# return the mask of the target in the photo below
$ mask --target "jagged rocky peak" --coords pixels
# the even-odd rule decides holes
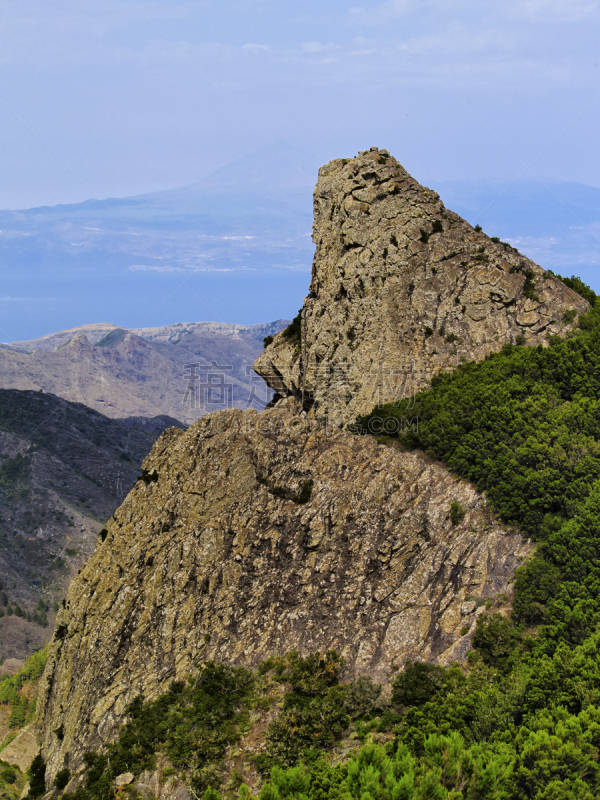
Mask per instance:
[[[508,245],[488,236],[445,207],[438,194],[420,185],[387,151],[372,148],[353,159],[337,159],[321,168],[314,194],[314,219],[313,236],[316,246],[310,290],[302,311],[301,336],[288,338],[280,333],[255,363],[255,369],[279,394],[296,396],[312,414],[340,425],[372,410],[377,403],[398,400],[427,385],[436,372],[453,369],[463,360],[478,360],[507,344],[546,344],[548,335],[564,333],[571,327],[577,313],[587,310],[587,302],[549,273]]]
[[[66,761],[73,772],[81,765],[82,754],[114,739],[127,704],[139,693],[149,700],[208,660],[253,666],[273,654],[297,649],[304,654],[335,649],[347,658],[347,678],[367,673],[384,682],[409,657],[447,662],[464,657],[484,598],[505,590],[518,562],[530,549],[517,532],[505,530],[493,517],[486,501],[475,489],[420,453],[403,453],[338,429],[329,430],[294,413],[293,400],[265,412],[230,410],[207,415],[185,432],[173,428],[164,433],[144,463],[146,480],[138,482],[99,538],[96,551],[73,581],[58,619],[38,697],[37,724],[49,782]],[[465,515],[454,525],[450,512],[452,503],[461,503]]]

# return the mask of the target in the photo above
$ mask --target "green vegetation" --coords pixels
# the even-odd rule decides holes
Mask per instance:
[[[458,502],[452,502],[450,508],[450,518],[452,522],[453,526],[457,526],[462,520],[465,516],[466,512],[463,506]]]
[[[429,391],[418,394],[413,412],[419,419],[419,429],[398,434],[404,446],[423,449],[486,492],[502,518],[541,542],[534,557],[517,571],[512,617],[496,612],[479,617],[468,671],[410,664],[396,683],[392,700],[408,707],[396,729],[396,744],[407,747],[423,769],[434,736],[461,737],[454,755],[448,742],[448,766],[457,771],[462,763],[461,749],[473,761],[483,752],[485,765],[493,764],[496,783],[480,795],[464,781],[461,797],[536,798],[595,798],[600,790],[600,660],[600,358],[600,310],[595,294],[575,278],[564,281],[592,303],[592,311],[579,317],[580,330],[566,339],[552,338],[547,348],[507,347],[478,364],[465,364],[450,375],[438,375]],[[358,420],[354,430],[366,434],[371,419],[400,416],[400,409],[390,405]]]
[[[286,694],[282,712],[268,728],[266,755],[259,756],[257,764],[264,771],[274,765],[294,766],[304,756],[309,758],[320,750],[327,747],[340,738],[349,721],[344,706],[345,689],[339,686],[339,675],[345,663],[335,652],[331,651],[322,656],[318,653],[302,660],[294,651],[284,659],[272,659],[264,663],[261,670],[263,674],[272,668],[278,681],[291,684],[291,691]]]
[[[298,312],[298,313],[291,323],[282,332],[282,337],[289,342],[299,346],[301,342],[302,324],[302,308]]]
[[[525,535],[544,540],[582,507],[600,473],[600,311],[595,307],[590,313],[579,316],[582,329],[566,339],[554,337],[547,347],[528,347],[505,345],[501,352],[488,356],[483,362],[462,364],[452,374],[440,374],[433,379],[431,390],[417,394],[412,412],[419,420],[418,432],[399,428],[400,442],[410,448],[420,448],[487,493],[499,514],[508,524],[519,524]],[[360,418],[352,429],[367,434],[371,419],[401,418],[405,410],[399,406],[389,405]]]
[[[523,287],[523,293],[526,298],[539,302],[540,298],[535,293],[535,286],[534,273],[530,270],[525,270],[524,273],[525,277],[525,281]]]
[[[5,461],[0,465],[0,489],[9,503],[13,501],[26,499],[28,495],[28,487],[30,476],[30,457],[17,454],[14,458],[7,457]]]
[[[586,300],[587,300],[591,307],[594,308],[598,295],[588,286],[576,276],[571,276],[571,278],[562,277],[558,275],[564,284],[576,292]],[[549,273],[554,274],[550,270]]]
[[[247,708],[252,699],[252,692],[255,678],[249,671],[220,664],[207,663],[201,668],[196,677],[172,684],[169,690],[155,701],[144,703],[141,697],[136,698],[126,710],[127,722],[122,728],[118,741],[103,754],[87,753],[84,758],[87,766],[86,783],[71,796],[77,800],[107,800],[113,797],[113,785],[116,775],[130,771],[136,776],[146,769],[155,768],[157,752],[166,755],[175,769],[185,772],[195,793],[203,794],[208,788],[220,785],[223,757],[228,746],[238,741],[247,723]]]
[[[30,700],[28,696],[23,690],[25,685],[38,680],[42,674],[45,666],[47,654],[45,649],[38,651],[28,658],[22,668],[12,676],[6,676],[0,680],[0,705],[9,707],[10,711],[8,722],[10,729],[17,729],[30,722],[35,712],[35,700]]]
[[[264,348],[268,347],[273,341],[274,337],[270,335],[264,337],[263,342]]]
[[[345,662],[334,651],[302,658],[296,653],[264,662],[255,673],[222,665],[206,664],[194,679],[174,684],[168,692],[149,704],[139,698],[130,705],[118,742],[102,755],[88,753],[86,785],[76,791],[76,800],[110,800],[115,776],[124,771],[138,773],[155,765],[158,753],[166,757],[204,800],[218,800],[225,752],[249,727],[249,711],[272,709],[278,683],[287,687],[279,715],[268,726],[265,752],[255,758],[257,768],[270,776],[260,791],[261,800],[594,800],[600,793],[600,310],[594,296],[593,310],[579,317],[580,330],[565,339],[553,338],[546,349],[509,346],[479,364],[462,364],[454,373],[437,376],[430,390],[417,394],[412,413],[419,418],[418,430],[396,426],[401,444],[410,448],[420,448],[487,493],[500,516],[540,543],[534,557],[517,571],[512,615],[501,610],[505,597],[478,618],[466,668],[410,662],[393,678],[391,699],[381,699],[381,689],[365,675],[349,684],[339,683]],[[345,762],[329,761],[327,753],[349,730],[362,743]],[[389,405],[359,419],[353,429],[365,435],[374,419],[401,418],[405,407]],[[32,766],[32,797],[43,792],[43,761]],[[449,508],[450,523],[459,525],[468,512],[456,501]],[[250,793],[237,772],[230,783],[244,799]]]

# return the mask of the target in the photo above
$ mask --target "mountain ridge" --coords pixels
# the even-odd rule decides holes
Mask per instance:
[[[287,652],[339,651],[345,658],[348,678],[366,673],[386,684],[407,658],[442,664],[465,659],[486,600],[500,593],[510,601],[513,571],[532,549],[515,528],[497,522],[484,496],[424,454],[378,444],[372,436],[358,437],[340,427],[369,401],[361,391],[370,370],[359,348],[381,349],[390,346],[389,330],[381,320],[382,292],[410,322],[424,302],[446,294],[449,342],[444,341],[441,367],[459,366],[458,333],[470,336],[460,354],[471,360],[499,350],[528,325],[536,327],[529,344],[541,345],[547,333],[569,335],[577,312],[584,313],[590,305],[569,287],[444,209],[436,195],[418,184],[384,150],[370,150],[353,160],[338,160],[322,168],[315,194],[315,256],[311,289],[301,316],[277,336],[254,365],[272,385],[290,395],[262,413],[232,409],[205,415],[183,433],[171,428],[159,439],[143,465],[144,476],[110,520],[93,556],[75,579],[59,616],[39,694],[37,725],[50,779],[68,762],[77,772],[87,747],[103,748],[117,737],[124,710],[137,694],[152,701],[203,663],[214,661],[248,667]],[[322,374],[306,354],[328,355],[317,339],[320,333],[338,335],[342,373],[334,401],[345,398],[341,415],[319,412]],[[458,279],[473,272],[484,289],[470,305],[500,304],[496,314],[469,314],[454,301]],[[368,175],[345,206],[331,198],[340,170]],[[386,280],[399,262],[387,257],[406,243],[415,285],[407,294],[400,281]],[[420,336],[397,338],[403,357],[420,358],[427,347],[423,312]],[[432,281],[432,250],[441,266],[435,292],[421,292],[417,281]],[[457,252],[446,258],[449,239],[471,252],[470,264]],[[292,391],[282,364],[288,356],[294,367]],[[307,342],[307,317],[315,317],[315,341]],[[347,370],[353,370],[353,392],[348,392]],[[422,371],[421,386],[437,371]],[[357,255],[369,249],[371,257],[362,264]],[[353,290],[357,272],[364,289]],[[263,368],[274,364],[275,380]],[[399,216],[407,228],[391,226]],[[500,299],[490,298],[490,285]]]
[[[286,319],[273,322],[248,326],[215,322],[185,323],[130,331],[108,323],[80,327],[0,348],[0,384],[6,388],[49,392],[73,402],[81,402],[113,418],[136,416],[150,417],[165,414],[187,424],[210,410],[227,407],[264,407],[272,397],[264,382],[253,372],[252,363],[263,348],[263,339],[286,327]]]

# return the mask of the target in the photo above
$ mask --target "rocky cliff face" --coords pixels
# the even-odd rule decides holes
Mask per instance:
[[[587,309],[587,303],[562,282],[511,247],[489,237],[446,208],[436,193],[418,184],[387,151],[374,148],[353,159],[337,159],[321,168],[314,196],[314,239],[316,246],[310,292],[303,307],[301,341],[287,340],[280,334],[255,363],[255,369],[278,393],[298,397],[306,409],[336,425],[346,423],[380,403],[406,398],[429,382],[436,371],[453,369],[463,360],[478,360],[508,343],[545,344],[547,335],[567,331],[576,314]]]
[[[297,648],[305,653],[335,648],[348,658],[349,675],[366,672],[384,681],[409,656],[447,661],[464,656],[476,614],[477,600],[503,590],[527,547],[517,533],[504,530],[491,516],[485,500],[472,488],[420,453],[403,453],[345,432],[320,429],[315,423],[294,414],[289,402],[262,414],[230,410],[205,417],[186,432],[170,428],[155,445],[143,468],[157,479],[138,483],[110,522],[107,535],[73,583],[59,616],[38,700],[38,726],[51,776],[67,762],[71,770],[80,763],[82,753],[112,739],[127,703],[139,693],[150,698],[209,658],[252,666],[270,655]],[[467,513],[456,527],[450,518],[451,502],[460,502]]]
[[[85,751],[113,740],[128,702],[139,693],[150,699],[200,663],[212,659],[248,665],[293,648],[305,653],[334,648],[346,656],[348,678],[364,672],[384,681],[410,657],[446,662],[463,659],[483,598],[509,589],[512,573],[529,548],[517,532],[504,529],[493,517],[483,496],[425,456],[379,445],[370,437],[358,438],[339,427],[378,403],[409,395],[442,369],[451,369],[463,359],[479,358],[509,342],[545,343],[547,334],[564,332],[588,304],[559,281],[509,247],[493,241],[444,208],[437,195],[418,185],[386,151],[372,150],[351,161],[334,161],[321,170],[315,197],[316,254],[310,293],[303,310],[301,337],[277,335],[255,366],[275,389],[292,396],[261,414],[233,409],[205,416],[184,433],[173,428],[161,436],[144,464],[145,473],[110,522],[92,557],[73,582],[59,617],[38,699],[37,725],[50,778],[65,765],[76,770]],[[451,515],[453,502],[466,513]]]

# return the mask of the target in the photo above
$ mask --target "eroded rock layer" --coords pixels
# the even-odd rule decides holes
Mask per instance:
[[[443,206],[439,196],[413,179],[387,151],[374,148],[353,159],[337,159],[321,168],[314,196],[314,239],[316,246],[310,291],[303,308],[301,342],[285,339],[280,333],[255,363],[255,369],[278,392],[301,399],[306,410],[335,424],[344,424],[373,409],[377,403],[402,399],[428,384],[434,373],[455,368],[462,360],[479,360],[507,343],[546,344],[548,334],[568,331],[577,313],[587,310],[587,303],[562,282],[511,247],[489,237]]]
[[[116,513],[92,557],[71,584],[65,607],[60,610],[38,701],[37,724],[50,779],[66,763],[76,769],[83,753],[113,739],[127,703],[139,693],[151,699],[199,663],[213,659],[251,666],[276,652],[336,649],[348,658],[348,676],[366,672],[383,681],[410,656],[445,661],[464,657],[477,612],[477,600],[504,590],[517,564],[529,549],[517,533],[503,529],[492,517],[483,496],[420,453],[404,453],[343,431],[322,429],[287,402],[265,413],[225,411],[205,417],[185,432],[173,428],[163,434],[144,463],[147,483],[140,480]],[[451,503],[460,503],[466,514],[455,526],[450,518]]]

